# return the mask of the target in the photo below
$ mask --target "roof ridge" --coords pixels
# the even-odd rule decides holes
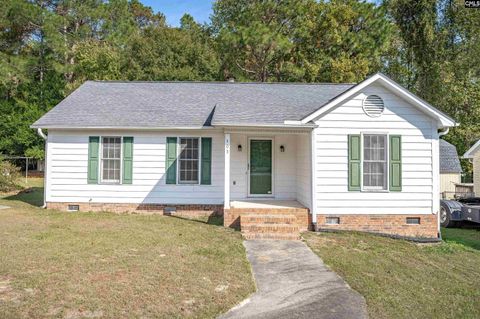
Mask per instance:
[[[242,85],[248,84],[271,85],[310,85],[314,86],[321,85],[355,85],[358,83],[344,83],[322,82],[239,82],[217,81],[195,81],[191,80],[185,81],[177,81],[173,80],[165,81],[148,81],[136,80],[132,81],[124,80],[88,80],[85,82],[104,83],[127,83],[131,84],[144,83],[148,84],[151,83],[162,83],[185,84],[222,84],[229,85],[244,84]]]

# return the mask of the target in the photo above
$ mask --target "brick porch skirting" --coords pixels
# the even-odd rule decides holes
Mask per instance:
[[[367,214],[337,215],[319,214],[317,217],[317,230],[342,230],[359,231],[415,238],[438,238],[438,222],[437,215],[431,214],[412,215],[412,214],[405,215],[383,214]],[[326,224],[326,217],[339,217],[339,224]],[[407,224],[407,218],[420,218],[420,224]]]
[[[153,214],[173,215],[192,218],[197,217],[223,216],[223,205],[208,205],[198,204],[186,205],[164,204],[135,204],[113,203],[80,203],[70,202],[66,203],[58,202],[47,202],[47,208],[63,211],[68,211],[68,205],[79,205],[79,211],[90,212],[103,212],[126,213]],[[175,211],[171,211],[174,207]]]
[[[291,215],[295,217],[295,222],[292,224],[298,226],[300,232],[304,231],[311,230],[311,214],[309,213],[309,209],[305,208],[230,208],[224,210],[224,227],[228,227],[236,229],[241,231],[241,216],[245,214],[257,214],[276,215],[280,216],[285,215]]]

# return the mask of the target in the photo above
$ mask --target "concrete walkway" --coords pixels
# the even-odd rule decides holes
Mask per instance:
[[[366,304],[364,298],[350,287],[335,273],[327,268],[319,257],[314,254],[302,241],[269,241],[245,241],[247,255],[252,267],[257,286],[257,292],[250,296],[251,297],[219,318],[225,319],[230,318],[260,318],[264,319],[283,318],[367,318]]]

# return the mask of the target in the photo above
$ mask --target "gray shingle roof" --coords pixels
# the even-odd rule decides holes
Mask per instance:
[[[168,127],[200,127],[206,125],[217,125],[222,124],[229,125],[283,125],[285,120],[300,120],[350,88],[355,84],[314,84],[258,83],[198,82],[126,82],[88,81],[80,87],[32,125],[32,127],[69,127],[73,128],[94,127],[143,127],[147,128]]]
[[[440,173],[461,173],[462,170],[456,148],[455,146],[449,143],[444,140],[440,139],[439,145],[440,147]]]

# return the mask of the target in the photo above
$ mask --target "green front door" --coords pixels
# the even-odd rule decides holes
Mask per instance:
[[[250,142],[250,195],[268,195],[272,194],[272,140],[256,140],[252,139]]]

